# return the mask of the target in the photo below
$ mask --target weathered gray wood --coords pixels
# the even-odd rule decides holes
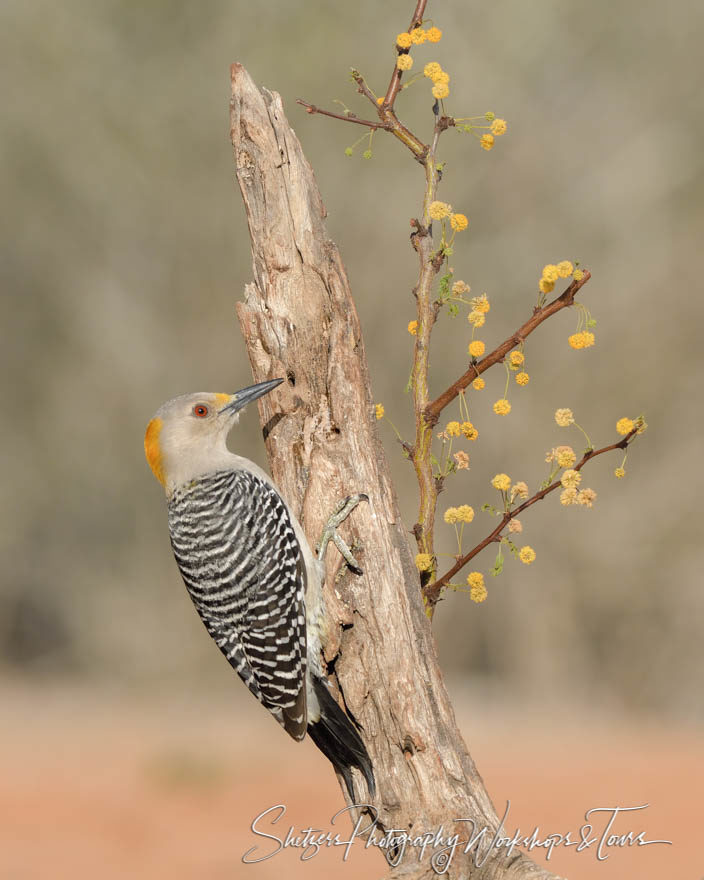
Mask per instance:
[[[338,499],[354,492],[367,492],[371,503],[358,507],[344,528],[348,540],[355,542],[364,574],[361,578],[342,570],[338,553],[329,552],[326,598],[330,627],[326,652],[348,709],[360,723],[377,776],[379,821],[384,827],[426,832],[443,825],[448,831],[456,818],[472,819],[478,828],[497,826],[498,818],[460,734],[437,661],[435,645],[421,599],[418,576],[374,418],[367,364],[356,310],[339,252],[324,230],[325,210],[311,169],[285,117],[279,95],[257,87],[241,64],[232,66],[231,134],[237,175],[245,205],[252,244],[254,278],[237,310],[255,381],[285,375],[289,381],[259,403],[273,478],[303,523],[312,544]],[[517,878],[554,878],[524,856],[500,852],[477,870],[469,857],[457,853],[446,877]],[[436,877],[426,858],[421,866],[411,850],[392,877]],[[467,823],[455,827],[465,839]]]

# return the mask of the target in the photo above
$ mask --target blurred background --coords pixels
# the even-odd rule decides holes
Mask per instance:
[[[299,827],[324,822],[342,803],[334,780],[312,746],[294,747],[234,679],[193,612],[170,553],[162,493],[143,460],[143,428],[161,402],[185,390],[236,390],[251,378],[233,307],[251,276],[249,242],[228,137],[229,63],[240,60],[258,82],[278,91],[314,168],[357,300],[376,398],[403,434],[412,427],[406,395],[416,262],[407,237],[422,200],[422,170],[399,144],[376,134],[371,161],[343,153],[363,131],[302,112],[294,98],[368,114],[347,73],[355,65],[380,95],[389,81],[395,34],[408,26],[412,2],[170,2],[7,0],[0,7],[0,46],[6,86],[0,146],[3,399],[0,624],[1,757],[0,761],[0,877],[145,877],[260,876],[372,876],[384,866],[361,852],[343,865],[337,853],[302,864],[293,853],[244,869],[239,858],[253,843],[249,821],[272,803],[289,803]],[[610,803],[652,805],[628,826],[674,843],[620,852],[602,864],[589,854],[556,853],[550,865],[575,877],[703,875],[694,847],[697,794],[704,782],[700,474],[702,364],[698,346],[704,311],[697,254],[704,234],[701,69],[704,6],[692,0],[574,4],[501,0],[490,5],[431,1],[428,13],[443,30],[442,43],[415,48],[415,70],[436,59],[452,76],[448,113],[470,117],[491,110],[508,121],[508,133],[486,154],[471,136],[449,131],[441,142],[446,171],[440,196],[471,218],[455,249],[455,274],[493,304],[480,337],[492,348],[529,316],[543,264],[578,259],[594,276],[580,296],[597,320],[595,347],[574,352],[566,342],[577,326],[573,309],[544,324],[525,344],[530,385],[511,388],[512,413],[499,419],[490,407],[503,393],[505,373],[496,367],[469,403],[480,440],[465,444],[472,466],[450,480],[440,505],[493,501],[489,480],[499,470],[535,489],[545,476],[544,452],[561,442],[582,449],[579,431],[555,426],[553,410],[570,406],[597,446],[614,441],[616,419],[644,414],[650,428],[631,448],[623,481],[612,476],[622,456],[603,456],[586,469],[584,483],[599,493],[594,509],[561,508],[555,495],[523,516],[524,538],[538,553],[530,568],[509,558],[482,606],[453,593],[440,605],[435,624],[444,670],[467,741],[499,811],[510,797],[513,824],[557,833],[580,827],[585,809]],[[438,393],[465,369],[468,324],[442,317],[436,329],[431,388]],[[408,524],[414,523],[416,496],[410,471],[384,421],[379,422]],[[427,80],[400,95],[398,113],[425,139],[432,123]],[[266,464],[255,411],[251,410],[237,451]],[[487,534],[491,520],[478,512],[464,545]],[[452,528],[439,524],[440,550],[453,552]],[[494,555],[485,551],[475,566],[488,575]]]

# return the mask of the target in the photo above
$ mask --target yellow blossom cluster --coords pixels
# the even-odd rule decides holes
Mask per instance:
[[[591,508],[598,494],[593,490],[589,488],[585,488],[578,493],[577,498],[577,503],[584,506]]]
[[[576,488],[581,481],[582,477],[579,471],[572,469],[566,469],[563,474],[560,481],[563,487],[567,489]]]
[[[541,293],[550,293],[554,288],[555,282],[560,278],[567,278],[574,273],[574,269],[573,265],[568,259],[555,264],[546,264],[543,268],[541,277],[539,280],[538,286]]]
[[[490,133],[484,133],[480,138],[480,143],[481,147],[487,151],[490,151],[493,147],[495,142],[494,135]]]
[[[576,505],[574,504],[585,506],[591,508],[598,494],[594,490],[587,488],[580,490],[575,486],[570,486],[564,489],[560,496],[560,503],[565,506]]]
[[[499,136],[504,135],[507,129],[507,125],[506,120],[499,118],[495,118],[492,122],[490,128],[491,133],[495,136]]]
[[[468,352],[471,357],[476,358],[480,357],[484,354],[485,350],[485,343],[480,340],[472,340],[469,344],[468,348]]]
[[[620,435],[624,436],[630,433],[636,426],[634,421],[629,418],[625,417],[618,420],[616,424],[616,430]]]
[[[473,441],[477,439],[478,435],[478,431],[470,421],[463,421],[460,427],[462,434],[468,439]]]
[[[472,385],[475,390],[482,390],[485,386],[485,381],[480,377],[478,377],[473,380]],[[510,406],[509,409],[510,411]]]
[[[582,331],[571,335],[568,338],[569,344],[572,348],[577,350],[594,346],[595,338],[594,334],[588,331]]]
[[[458,507],[448,507],[443,516],[445,522],[449,524],[454,524],[459,522],[466,523],[470,523],[474,518],[474,511],[472,507],[468,505],[462,505]]]
[[[436,99],[443,99],[449,96],[449,86],[450,76],[442,68],[438,62],[430,62],[424,66],[424,76],[433,82],[432,93]]]
[[[491,481],[491,485],[498,490],[503,491],[508,491],[511,486],[511,479],[507,474],[503,473],[498,473]]]
[[[446,434],[451,437],[460,435],[460,423],[457,421],[449,421],[445,429]]]
[[[433,220],[441,220],[449,216],[452,211],[451,205],[441,201],[435,201],[431,202],[428,209],[429,215]]]
[[[474,571],[467,576],[467,583],[470,588],[470,596],[471,600],[477,603],[483,602],[487,596],[487,591],[482,573]]]
[[[510,353],[509,358],[509,366],[513,368],[517,368],[524,364],[525,357],[521,351],[515,350]]]
[[[530,377],[526,372],[522,371],[517,374],[515,378],[516,382],[519,386],[524,386],[528,384]]]
[[[517,519],[512,519],[509,523],[508,528],[509,533],[522,533],[523,527],[521,521]]]
[[[489,312],[491,307],[485,292],[479,296],[474,297],[470,300],[470,304],[473,310],[485,314]]]
[[[530,546],[526,545],[520,549],[519,554],[519,560],[525,564],[531,564],[535,560],[536,556],[535,551]]]
[[[614,475],[619,479],[625,477],[625,470],[623,467],[619,467],[614,470]]]
[[[431,569],[432,565],[432,558],[430,554],[420,553],[415,556],[415,562],[416,568],[420,571],[426,571]]]
[[[453,283],[452,288],[451,287],[453,296],[459,297],[465,294],[470,292],[471,288],[464,280],[458,280]]]
[[[558,426],[567,427],[574,423],[574,417],[570,408],[561,408],[555,411],[555,420]]]
[[[554,459],[560,468],[569,468],[576,463],[576,455],[572,447],[567,445],[554,448]]]
[[[375,406],[375,416],[378,421],[384,417],[385,411],[383,404],[377,403]]]
[[[407,328],[409,333],[414,336],[417,335],[418,325],[418,320],[414,320],[409,323]]]
[[[413,57],[409,54],[400,54],[397,58],[396,65],[398,69],[402,71],[406,71],[411,69],[413,65]]]
[[[452,229],[456,231],[462,231],[467,228],[468,224],[468,219],[465,214],[457,213],[453,213],[450,218],[450,224]]]
[[[505,415],[509,414],[511,410],[511,404],[507,399],[503,398],[496,401],[493,406],[493,410],[496,414],[501,415]]]

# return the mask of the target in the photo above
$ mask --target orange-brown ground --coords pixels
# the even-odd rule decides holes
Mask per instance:
[[[327,850],[305,863],[291,850],[259,864],[243,865],[241,856],[258,842],[249,827],[253,817],[271,805],[285,803],[288,811],[281,826],[330,828],[330,816],[343,805],[334,778],[312,745],[295,746],[252,706],[215,696],[185,702],[163,697],[156,704],[143,698],[10,688],[3,698],[3,742],[0,754],[0,879],[5,880],[156,880],[212,880],[345,877],[353,879],[383,876],[384,864],[356,843],[346,864],[339,850]],[[530,832],[537,823],[542,835],[577,831],[588,808],[649,803],[646,812],[618,821],[618,831],[645,829],[647,837],[672,839],[673,845],[611,851],[608,861],[598,863],[593,851],[555,850],[549,866],[572,880],[675,877],[700,879],[704,873],[700,850],[704,757],[701,742],[693,731],[554,719],[548,732],[538,721],[496,709],[471,723],[459,707],[459,717],[475,759],[499,812],[511,800],[508,828]]]

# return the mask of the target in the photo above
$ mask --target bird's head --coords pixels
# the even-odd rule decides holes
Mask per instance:
[[[153,473],[168,492],[183,483],[219,469],[228,456],[226,441],[229,431],[239,420],[239,413],[245,406],[278,386],[284,380],[274,379],[251,386],[232,394],[202,392],[182,395],[172,399],[161,406],[147,426],[145,437],[145,455]]]

